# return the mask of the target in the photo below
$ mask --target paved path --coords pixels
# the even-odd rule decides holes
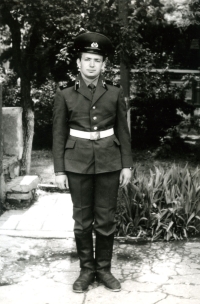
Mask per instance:
[[[74,240],[72,236],[73,224],[71,219],[72,207],[69,194],[45,194],[41,192],[37,202],[27,210],[21,210],[9,211],[0,217],[0,304],[103,304],[120,303],[153,304],[200,304],[200,239],[184,242],[176,242],[166,243],[162,242],[152,243],[128,244],[115,242],[113,260],[112,271],[121,282],[122,286],[122,292],[114,293],[95,283],[90,288],[88,292],[81,294],[72,293],[72,283],[78,275],[79,267]]]
[[[73,227],[74,225],[72,217],[72,205],[71,198],[70,194],[49,193],[39,190],[37,192],[38,199],[30,208],[23,210],[11,210],[4,213],[0,218],[0,235],[4,235],[17,236],[46,238],[47,237],[64,238],[68,236],[73,237]]]

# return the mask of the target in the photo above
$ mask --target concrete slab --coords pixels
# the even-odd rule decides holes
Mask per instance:
[[[8,201],[15,200],[19,200],[17,201],[24,200],[28,200],[33,198],[33,196],[32,192],[20,193],[7,192],[6,197]]]
[[[58,219],[54,221],[55,229],[54,227],[53,231],[69,231],[73,232],[74,222],[72,221],[68,222],[67,223],[65,219],[59,220],[61,219]],[[49,218],[47,222],[47,219],[43,224],[40,230],[43,231],[52,231],[52,220],[54,219]]]
[[[42,192],[43,194],[30,208],[23,210],[11,210],[6,212],[1,216],[0,221],[0,235],[7,235],[18,236],[47,238],[51,237],[60,238],[73,237],[73,232],[74,222],[72,218],[72,203],[70,194],[66,193],[62,194],[47,194],[47,195]]]
[[[143,275],[136,280],[139,282],[149,282],[157,284],[163,284],[167,282],[169,278],[167,275],[163,274],[157,275],[159,274],[154,274],[153,272],[149,272],[144,275]]]
[[[6,191],[9,192],[20,192],[25,193],[37,188],[38,182],[39,184],[39,177],[35,175],[36,176],[25,175],[27,176],[19,176],[15,178],[6,184]]]
[[[123,283],[122,284],[122,289],[126,291],[130,291],[130,292],[134,290],[140,292],[148,292],[155,291],[157,289],[157,285],[156,284],[147,282],[148,283],[141,283],[131,280],[127,280]]]
[[[9,155],[13,155],[17,156],[18,159],[21,159],[23,150],[23,136],[22,115],[22,108],[20,107],[4,107],[2,108],[3,120],[3,146],[4,154]]]
[[[79,265],[73,233],[72,204],[70,194],[53,193],[48,195],[41,191],[37,202],[26,210],[9,210],[0,219],[0,304],[64,304],[68,303],[97,304],[119,304],[123,303],[152,304],[200,304],[199,290],[200,283],[200,240],[196,239],[192,242],[160,242],[139,244],[135,243],[129,244],[115,241],[111,272],[121,281],[122,291],[117,293],[113,293],[95,282],[89,288],[88,292],[81,294],[72,293],[72,285],[79,274]]]
[[[181,297],[182,298],[171,296],[167,296],[167,297],[159,302],[159,304],[199,304],[199,300],[191,299],[185,299]]]
[[[199,290],[200,286],[199,285],[193,286],[195,285],[180,284],[178,284],[173,285],[166,285],[162,286],[162,288],[163,292],[169,294],[167,295],[172,295],[178,297],[182,297],[188,299],[192,299],[199,300],[199,304],[200,302],[200,295]]]
[[[92,289],[87,293],[86,298],[84,304],[89,304],[93,303],[98,304],[112,304],[110,303],[119,304],[123,303],[130,304],[136,303],[141,304],[153,304],[157,303],[166,297],[166,295],[160,292],[154,292],[148,293],[138,292],[134,290],[130,292],[123,290],[123,287],[121,292],[115,292],[115,293],[108,290],[104,287],[100,286]]]
[[[6,221],[0,221],[0,229],[3,230],[7,230],[12,229],[10,230],[15,230],[19,222],[19,218],[11,218],[13,217],[10,218]]]
[[[50,239],[59,239],[74,238],[74,234],[73,232],[63,231],[45,231],[39,230],[41,231],[35,230],[27,230],[29,231],[23,230],[18,230],[0,229],[0,235],[7,236],[19,237],[32,238],[45,239],[43,238]]]
[[[84,294],[77,294],[72,292],[72,286],[62,283],[58,283],[50,279],[42,278],[40,279],[32,280],[26,283],[21,283],[16,285],[8,286],[2,286],[0,296],[0,303],[5,304],[65,304],[82,304],[85,296]]]
[[[5,212],[1,215],[0,219],[1,221],[5,221],[9,219],[9,218],[18,217],[20,219],[22,215],[27,211],[25,210],[10,210]]]
[[[33,217],[31,222],[30,223],[29,219],[24,218],[21,222],[20,220],[16,228],[16,230],[24,230],[29,231],[31,230],[36,231],[36,230],[40,231],[42,227],[43,223],[43,219],[38,219],[34,217]]]
[[[193,274],[187,275],[172,276],[167,283],[170,284],[198,284],[199,288],[200,286],[200,274],[196,274],[194,270]]]

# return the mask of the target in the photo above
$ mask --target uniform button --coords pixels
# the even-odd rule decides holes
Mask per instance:
[[[95,130],[97,130],[99,128],[95,126],[94,129]]]
[[[96,106],[91,107],[94,109],[96,109]]]
[[[94,115],[93,120],[96,120],[98,118],[95,116]]]

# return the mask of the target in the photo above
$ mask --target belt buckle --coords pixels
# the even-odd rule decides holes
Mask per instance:
[[[100,131],[96,131],[98,132],[90,132],[90,140],[96,140],[100,139]]]

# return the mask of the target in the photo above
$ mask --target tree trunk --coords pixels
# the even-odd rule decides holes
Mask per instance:
[[[21,174],[28,174],[30,173],[31,161],[31,157],[32,147],[34,132],[34,118],[33,103],[30,94],[30,81],[23,75],[21,79],[21,99],[23,111],[23,131],[24,145],[22,158],[21,165]]]
[[[32,146],[34,131],[34,121],[33,102],[31,98],[31,88],[30,73],[31,69],[30,64],[31,58],[30,54],[21,48],[21,25],[17,18],[15,19],[12,15],[10,11],[11,9],[8,2],[4,2],[2,8],[2,19],[3,23],[8,25],[10,29],[11,33],[12,41],[12,46],[13,64],[16,71],[21,80],[21,105],[23,109],[23,116],[24,146],[22,159],[21,164],[22,168],[21,170],[21,174],[29,174],[30,170],[31,160],[31,154]],[[34,52],[33,48],[31,51]]]
[[[127,118],[129,130],[131,133],[131,126],[130,107],[130,79],[129,74],[130,76],[130,71],[128,67],[126,65],[123,57],[121,55],[120,61],[120,65],[121,85],[122,85],[124,92],[125,100],[127,108]],[[129,0],[118,0],[119,8],[119,18],[122,22],[124,26],[127,26],[128,24],[128,8]]]
[[[24,125],[24,132],[25,130],[24,139],[24,146],[22,159],[21,166],[22,164],[21,173],[24,174],[30,174],[31,162],[31,157],[32,147],[34,132],[34,114],[33,110],[29,109],[28,108],[25,114],[23,114],[24,116],[23,122],[26,124],[26,128]]]

